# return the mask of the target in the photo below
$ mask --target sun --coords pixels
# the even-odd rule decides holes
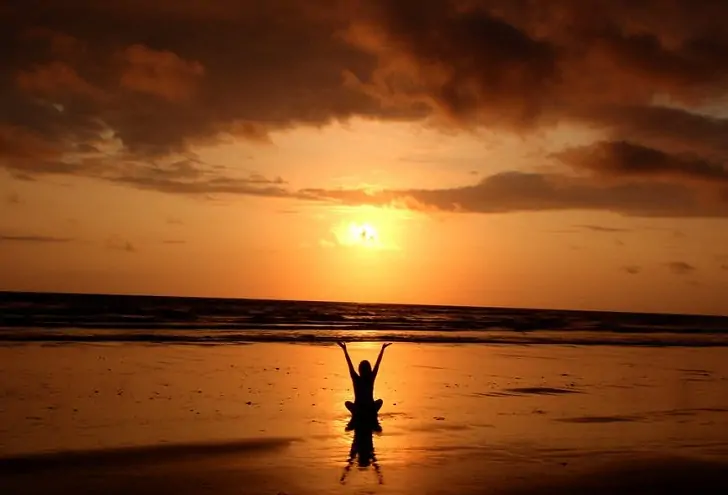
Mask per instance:
[[[355,245],[359,245],[365,247],[375,247],[379,246],[379,236],[377,231],[371,224],[367,223],[362,224],[352,223],[349,227],[348,235],[350,244]]]
[[[342,247],[362,251],[368,251],[375,252],[393,249],[389,242],[391,242],[390,238],[391,230],[387,228],[386,221],[382,225],[376,224],[368,219],[362,220],[353,221],[342,221],[332,226],[330,233],[334,238],[330,241],[323,241],[323,245],[327,247]],[[383,232],[380,226],[384,228],[384,232],[388,234],[383,237]]]

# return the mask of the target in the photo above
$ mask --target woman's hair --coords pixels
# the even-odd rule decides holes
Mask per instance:
[[[371,363],[367,360],[362,360],[359,364],[358,368],[360,376],[371,376],[372,374],[372,370]]]

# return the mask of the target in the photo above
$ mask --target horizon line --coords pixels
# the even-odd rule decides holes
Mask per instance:
[[[601,309],[536,308],[532,307],[500,306],[492,306],[461,304],[404,303],[394,302],[368,302],[339,300],[293,299],[241,297],[231,297],[180,295],[140,293],[131,293],[69,292],[46,291],[42,290],[24,291],[0,289],[0,297],[9,294],[36,295],[85,296],[118,297],[171,298],[180,299],[203,300],[216,299],[216,300],[237,301],[289,302],[306,303],[341,304],[360,305],[399,306],[422,307],[455,308],[505,310],[512,311],[546,311],[580,313],[595,313],[618,314],[674,316],[689,317],[728,318],[728,314],[692,313],[681,313],[613,310]]]

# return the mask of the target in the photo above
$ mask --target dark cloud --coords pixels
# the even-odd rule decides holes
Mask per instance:
[[[653,148],[671,153],[691,153],[705,157],[706,161],[725,161],[728,156],[728,143],[725,138],[728,133],[728,120],[690,112],[682,109],[661,106],[627,105],[616,104],[584,111],[588,113],[584,118],[607,131],[614,141],[636,141],[644,147]]]
[[[728,5],[715,1],[706,9],[696,9],[688,0],[673,0],[668,8],[659,0],[638,2],[598,0],[586,4],[569,0],[555,0],[546,10],[538,0],[477,0],[432,2],[375,0],[362,3],[349,34],[354,43],[377,56],[380,66],[370,79],[368,87],[391,103],[400,102],[405,96],[460,118],[471,118],[497,125],[531,125],[561,119],[576,119],[605,127],[622,138],[637,126],[641,135],[664,141],[677,135],[697,145],[707,140],[725,150],[725,142],[716,142],[716,135],[726,122],[665,108],[654,110],[657,95],[689,106],[725,94],[728,71],[721,62],[728,51],[728,39],[722,22],[710,16],[728,14]],[[709,132],[678,132],[685,123]]]
[[[601,142],[577,148],[572,148],[556,154],[563,161],[575,167],[591,170],[601,174],[621,176],[673,176],[683,179],[693,179],[707,181],[728,182],[728,169],[723,164],[711,162],[692,156],[669,154],[662,151],[625,141],[616,142]]]
[[[64,135],[72,134],[80,144],[95,141],[107,126],[130,152],[147,156],[184,150],[190,143],[211,141],[226,133],[260,139],[269,129],[286,128],[298,123],[318,125],[356,114],[378,114],[378,106],[367,96],[344,85],[343,71],[373,70],[375,60],[334,35],[345,24],[320,8],[327,2],[278,1],[267,7],[249,2],[212,1],[213,10],[198,2],[160,2],[164,7],[154,8],[131,1],[114,1],[98,4],[80,0],[70,0],[62,5],[42,0],[25,5],[18,3],[4,19],[4,45],[13,45],[15,55],[5,62],[4,100],[14,98],[15,104],[1,116],[11,124],[41,129],[47,142],[62,145]],[[65,38],[77,47],[59,55],[55,49],[58,38]],[[40,25],[44,32],[30,36]],[[52,117],[52,122],[43,122],[43,116]],[[215,9],[221,15],[206,15]]]
[[[125,65],[119,81],[121,87],[133,91],[150,94],[173,102],[189,100],[193,95],[199,81],[205,72],[202,64],[196,61],[184,60],[173,52],[154,50],[140,44],[136,44],[126,48],[121,55]]]
[[[63,243],[72,242],[74,239],[40,235],[10,235],[0,234],[0,242],[17,242],[40,243]]]
[[[20,197],[17,193],[13,192],[13,193],[8,194],[6,198],[6,203],[10,205],[16,205],[21,203],[21,201]]]
[[[163,240],[162,243],[166,245],[179,245],[186,244],[187,241],[183,240],[179,240],[171,239],[169,240]]]
[[[237,138],[266,143],[270,132],[304,125],[319,126],[357,116],[383,120],[433,121],[458,128],[480,126],[523,134],[562,122],[584,124],[605,134],[602,143],[566,151],[558,156],[577,170],[600,176],[588,182],[530,174],[492,176],[475,186],[442,191],[404,191],[419,203],[446,210],[483,211],[584,208],[650,215],[725,215],[723,205],[698,203],[704,184],[719,184],[727,204],[728,121],[699,111],[728,93],[728,29],[728,2],[705,2],[699,9],[689,0],[595,0],[588,2],[553,0],[545,10],[538,0],[446,0],[427,2],[411,0],[279,0],[272,2],[217,0],[172,1],[110,0],[104,2],[35,0],[5,4],[0,15],[0,42],[6,49],[0,63],[0,167],[28,180],[48,174],[80,175],[137,188],[182,194],[248,194],[278,197],[291,193],[277,181],[236,170],[223,172],[188,157],[193,147]],[[371,198],[341,192],[356,201],[373,202]],[[660,194],[676,192],[674,207]],[[685,178],[702,184],[683,184]]]
[[[620,228],[610,227],[598,225],[576,225],[575,227],[582,229],[596,232],[611,233],[620,233],[631,232],[631,229]]]
[[[561,175],[514,172],[508,172],[490,176],[471,186],[443,189],[428,189],[388,190],[373,192],[362,190],[324,190],[310,189],[302,191],[298,196],[302,198],[337,201],[347,204],[360,204],[405,207],[414,209],[472,213],[501,213],[523,211],[592,210],[610,211],[629,216],[660,217],[728,217],[728,204],[707,196],[698,194],[683,185],[634,181],[621,183],[602,183],[594,180]]]
[[[636,275],[642,272],[642,267],[637,265],[629,265],[622,267],[623,271],[630,275]]]
[[[380,66],[362,86],[388,103],[401,102],[431,106],[458,120],[469,119],[496,120],[518,126],[530,124],[541,111],[541,106],[555,90],[558,59],[556,47],[547,40],[537,39],[479,5],[467,5],[463,2],[421,2],[410,0],[395,2],[381,1],[361,2],[346,38],[361,49],[377,56]]]
[[[191,146],[238,138],[265,142],[269,130],[290,128],[295,125],[321,125],[354,115],[392,117],[403,114],[397,109],[382,109],[372,98],[346,85],[343,72],[360,73],[375,68],[375,60],[334,35],[346,24],[321,2],[279,1],[269,5],[222,1],[181,3],[162,0],[151,7],[140,2],[115,0],[101,4],[70,0],[61,6],[51,1],[43,0],[9,6],[0,21],[0,40],[11,54],[0,61],[0,166],[20,175],[65,174],[104,178],[135,187],[186,193],[223,191],[239,194],[278,194],[267,185],[256,189],[253,177],[240,178],[235,176],[191,178],[185,183],[141,173],[129,176],[117,173],[115,161],[136,162],[140,171],[150,162],[186,154]],[[113,148],[113,160],[97,156]]]
[[[671,262],[665,263],[665,266],[673,273],[677,275],[687,275],[694,272],[696,269],[696,267],[688,263],[681,261],[673,261]]]
[[[587,3],[568,0],[558,0],[549,3],[549,9],[538,8],[541,4],[536,0],[510,2],[504,0],[499,3],[503,17],[529,32],[549,40],[560,48],[560,66],[565,79],[579,96],[581,90],[593,91],[601,89],[603,93],[591,97],[627,100],[647,100],[654,94],[661,94],[685,101],[722,94],[728,73],[728,69],[716,67],[726,52],[728,38],[721,26],[728,7],[724,2],[707,2],[704,9],[697,9],[687,0],[670,1],[668,6],[660,0],[633,2],[629,0],[597,0]]]
[[[16,73],[15,81],[18,88],[24,93],[53,98],[59,95],[87,96],[93,98],[103,98],[103,92],[82,78],[73,67],[64,62],[58,61],[53,61],[48,63],[35,65],[31,68],[20,70]],[[61,107],[57,107],[57,111],[61,111]]]
[[[520,130],[557,121],[576,121],[604,131],[611,140],[572,158],[573,164],[617,177],[667,175],[677,180],[685,178],[722,182],[728,177],[724,164],[728,158],[728,120],[656,103],[659,98],[690,108],[725,95],[728,87],[728,69],[721,61],[728,52],[728,34],[714,15],[728,16],[728,3],[713,2],[704,10],[695,8],[689,1],[674,0],[668,7],[658,0],[636,2],[599,0],[586,3],[565,0],[550,2],[547,10],[538,1],[494,1],[434,2],[422,9],[422,1],[388,2],[380,1],[369,20],[355,22],[354,40],[379,57],[380,67],[369,85],[390,102],[401,101],[403,94],[428,103],[434,111],[441,110],[449,116],[498,127],[515,127]]]
[[[728,271],[728,264],[722,264],[721,267],[722,270],[727,271]]]

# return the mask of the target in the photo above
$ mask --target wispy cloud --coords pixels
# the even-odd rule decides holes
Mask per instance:
[[[621,269],[628,274],[632,275],[636,275],[642,272],[642,267],[638,265],[626,265],[628,266],[623,266]]]
[[[179,240],[171,239],[169,240],[163,240],[162,243],[168,245],[179,245],[186,244],[187,241],[183,240]]]
[[[688,236],[684,232],[679,230],[670,228],[652,227],[644,227],[643,230],[648,231],[659,232],[663,232],[670,235],[674,238],[685,238]]]
[[[105,244],[107,249],[132,253],[136,252],[136,248],[130,241],[122,239],[115,236],[108,239]]]
[[[242,177],[232,177],[222,176],[210,173],[201,165],[191,171],[187,169],[181,170],[155,170],[153,174],[140,170],[140,173],[133,175],[119,175],[106,178],[112,182],[128,185],[140,189],[144,189],[167,193],[198,196],[221,194],[280,197],[287,197],[292,194],[284,187],[285,182],[281,178],[267,179],[258,174],[252,174]]]
[[[665,263],[665,266],[673,273],[677,275],[687,275],[696,271],[697,269],[696,267],[686,262],[682,261],[673,261],[671,262]]]
[[[545,233],[556,234],[575,234],[579,232],[578,230],[574,229],[554,229],[552,230],[546,230],[542,231]]]
[[[606,226],[596,225],[577,225],[574,227],[582,229],[596,232],[611,233],[622,233],[631,232],[631,229],[610,227]]]
[[[0,234],[0,241],[5,242],[17,242],[40,243],[62,243],[71,242],[75,239],[69,238],[65,238],[41,235],[16,235]]]
[[[442,189],[413,189],[373,191],[357,189],[341,189],[335,190],[307,189],[297,194],[301,199],[329,200],[345,204],[386,206],[431,211],[467,212],[472,213],[497,213],[539,211],[579,210],[610,211],[628,216],[645,217],[728,217],[728,203],[713,197],[702,195],[680,184],[637,181],[612,183],[603,183],[592,179],[555,174],[528,173],[512,171],[492,175],[473,185]]]

